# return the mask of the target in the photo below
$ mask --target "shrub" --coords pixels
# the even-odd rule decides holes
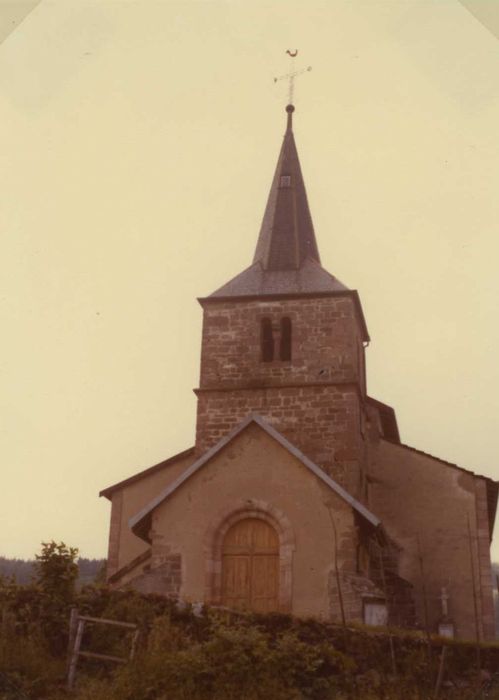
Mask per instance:
[[[70,608],[74,602],[75,594],[75,584],[78,574],[78,567],[75,560],[78,554],[78,549],[66,546],[63,542],[59,543],[53,541],[46,543],[42,543],[42,550],[40,555],[36,555],[35,570],[35,588],[40,592],[38,614],[38,620],[49,645],[54,653],[60,653],[65,650],[67,643],[67,627]]]
[[[35,580],[41,590],[54,599],[66,603],[71,603],[74,597],[75,583],[78,576],[78,566],[75,560],[78,555],[78,549],[66,546],[64,542],[58,543],[52,541],[47,543],[42,543],[42,550],[40,555],[36,555],[36,560],[34,565],[35,573]]]
[[[21,700],[35,698],[49,697],[55,686],[60,685],[64,677],[65,660],[56,658],[48,651],[44,637],[33,633],[28,636],[16,634],[13,630],[7,634],[4,630],[0,636],[0,700]]]
[[[12,580],[0,579],[0,700],[62,700],[70,697],[64,690],[65,663],[69,607],[73,603],[82,614],[137,623],[142,633],[137,658],[124,666],[83,658],[78,661],[76,692],[70,696],[76,700],[233,700],[388,700],[426,700],[433,695],[442,641],[434,639],[430,655],[425,638],[415,633],[380,630],[362,627],[348,628],[315,620],[303,620],[280,614],[244,614],[214,609],[193,610],[190,606],[157,595],[143,595],[130,590],[117,591],[101,586],[88,586],[75,595],[71,585],[75,550],[50,542],[43,558],[43,574],[31,586],[18,586]],[[448,643],[441,700],[477,700],[480,696],[476,684],[476,657],[474,644]],[[83,649],[126,657],[130,648],[130,634],[121,628],[89,624],[84,639]],[[481,646],[482,668],[492,671],[499,666],[499,644]],[[61,585],[53,571],[65,571],[67,565],[70,574]],[[496,687],[487,691],[489,700],[499,699]],[[391,656],[391,643],[395,653],[395,674]]]

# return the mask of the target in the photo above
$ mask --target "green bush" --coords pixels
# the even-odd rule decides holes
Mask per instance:
[[[115,673],[112,698],[123,700],[158,700],[163,697],[194,700],[211,699],[230,700],[244,698],[248,700],[288,700],[303,698],[325,699],[334,697],[334,691],[345,681],[345,674],[354,672],[354,664],[344,655],[325,644],[314,648],[300,641],[295,633],[287,632],[273,641],[269,634],[254,627],[216,624],[208,640],[186,647],[186,637],[178,634],[167,617],[154,629],[148,645],[135,662]]]
[[[63,682],[65,669],[65,660],[53,656],[47,647],[46,641],[42,635],[32,631],[28,636],[13,633],[7,634],[4,630],[0,636],[0,700],[19,700],[48,697]]]
[[[17,586],[12,580],[0,579],[0,700],[119,700],[277,700],[428,700],[433,694],[443,640],[434,639],[430,649],[423,634],[359,627],[351,628],[279,614],[246,614],[210,609],[199,611],[160,596],[140,594],[131,590],[115,591],[103,586],[92,585],[75,594],[73,570],[75,551],[62,544],[48,543],[41,554],[38,579],[29,586]],[[78,662],[76,691],[70,695],[64,690],[69,611],[74,604],[81,614],[136,623],[141,633],[136,659],[124,665],[81,658]],[[441,700],[499,700],[497,689],[488,689],[486,697],[476,685],[476,650],[473,644],[447,642],[444,683],[440,695]],[[83,649],[125,657],[130,651],[131,633],[121,628],[89,623],[85,632]],[[499,645],[481,645],[481,667],[492,671],[499,667]]]
[[[37,613],[38,621],[51,648],[56,653],[60,653],[67,647],[67,622],[70,609],[74,602],[75,594],[75,583],[78,576],[78,567],[75,560],[78,554],[78,549],[66,546],[63,542],[59,543],[52,541],[47,543],[42,543],[42,550],[40,555],[36,555],[34,588],[39,594]]]

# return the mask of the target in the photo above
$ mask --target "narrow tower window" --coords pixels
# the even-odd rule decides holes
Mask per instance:
[[[263,362],[272,362],[274,358],[274,340],[273,336],[272,323],[269,318],[263,318],[261,322],[261,358]]]
[[[283,317],[281,320],[281,327],[280,350],[280,360],[291,360],[291,355],[292,327],[291,320],[287,317]]]
[[[289,175],[281,175],[280,180],[280,187],[290,187],[291,185],[291,176]]]

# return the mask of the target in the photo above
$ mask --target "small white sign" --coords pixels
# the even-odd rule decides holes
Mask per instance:
[[[454,638],[454,627],[452,623],[439,623],[438,628],[438,632],[439,636],[449,638]]]
[[[364,623],[373,626],[386,626],[388,619],[388,612],[386,604],[380,601],[374,602],[364,602]]]

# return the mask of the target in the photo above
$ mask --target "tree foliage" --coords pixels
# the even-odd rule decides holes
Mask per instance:
[[[35,560],[31,559],[26,560],[17,558],[9,558],[0,556],[0,576],[8,577],[12,577],[17,584],[28,585],[32,580],[35,574]],[[77,562],[78,568],[78,577],[76,583],[77,589],[94,582],[99,582],[103,583],[105,579],[105,571],[106,559],[92,559],[83,557],[79,557]]]
[[[34,587],[40,591],[38,614],[38,622],[50,649],[56,653],[63,650],[67,642],[67,622],[70,609],[75,599],[75,583],[78,576],[78,567],[76,561],[78,554],[78,548],[69,547],[63,542],[42,542],[42,549],[34,564]]]
[[[75,585],[78,575],[78,567],[76,560],[78,553],[78,548],[69,547],[63,542],[42,542],[42,550],[40,555],[36,555],[36,560],[34,565],[36,582],[43,592],[55,600],[66,603],[72,602],[75,591]]]

